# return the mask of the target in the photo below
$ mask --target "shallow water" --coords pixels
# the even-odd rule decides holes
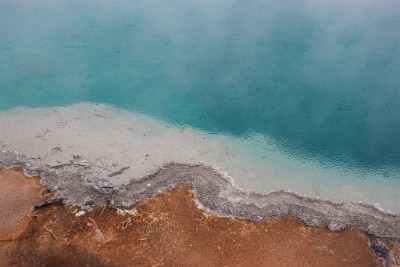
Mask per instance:
[[[206,156],[200,153],[196,160],[210,161],[229,173],[243,187],[267,191],[283,188],[335,200],[378,202],[392,211],[399,207],[400,153],[400,46],[400,2],[394,0],[374,1],[252,1],[37,1],[16,1],[0,0],[0,110],[23,106],[42,107],[67,105],[82,102],[104,103],[159,119],[178,127],[186,124],[204,137],[218,140],[218,145],[206,140],[196,145],[196,151],[202,146],[235,151],[232,157],[219,156],[215,151]],[[170,153],[159,157],[161,162],[177,157],[173,148]],[[131,118],[120,114],[117,118]]]

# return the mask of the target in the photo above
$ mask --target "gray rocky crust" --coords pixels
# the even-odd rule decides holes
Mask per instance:
[[[140,200],[158,195],[181,184],[192,189],[198,205],[208,213],[222,216],[240,218],[256,221],[262,221],[273,218],[296,218],[306,225],[315,226],[326,225],[331,231],[338,231],[350,226],[378,237],[395,239],[400,240],[400,215],[384,212],[371,205],[356,203],[334,203],[330,201],[305,197],[283,190],[263,194],[243,190],[239,188],[228,178],[215,171],[212,167],[199,164],[194,165],[173,163],[167,164],[154,173],[137,180],[131,180],[128,184],[115,186],[110,185],[107,180],[99,180],[87,179],[87,166],[78,165],[73,163],[50,167],[32,167],[27,164],[25,158],[20,156],[16,153],[4,150],[0,154],[0,169],[22,168],[27,176],[41,176],[41,183],[53,193],[55,198],[61,198],[65,204],[77,206],[82,210],[89,209],[96,206],[111,206],[127,210]]]

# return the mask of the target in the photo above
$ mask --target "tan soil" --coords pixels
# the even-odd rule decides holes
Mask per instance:
[[[261,224],[248,221],[207,216],[196,206],[192,192],[184,187],[167,192],[160,196],[142,201],[128,213],[122,213],[110,208],[99,208],[79,217],[75,216],[76,209],[72,207],[54,206],[32,210],[33,205],[38,201],[41,190],[37,180],[25,179],[20,171],[2,171],[0,175],[0,195],[7,193],[8,197],[0,197],[1,215],[0,221],[1,225],[9,225],[9,230],[0,232],[1,241],[12,233],[17,237],[12,241],[0,242],[0,266],[102,266],[327,266],[382,266],[382,261],[376,259],[370,247],[369,241],[366,235],[351,228],[339,233],[333,233],[324,228],[306,227],[294,220],[272,220]],[[8,206],[18,210],[16,213],[3,213]],[[20,222],[16,228],[10,227],[16,222]],[[25,189],[29,185],[36,189]],[[24,225],[24,233],[19,231]],[[31,186],[32,180],[37,185]]]

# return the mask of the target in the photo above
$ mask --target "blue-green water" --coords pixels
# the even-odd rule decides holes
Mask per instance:
[[[282,149],[300,156],[334,164],[343,163],[360,168],[384,173],[400,166],[400,0],[369,1],[306,1],[300,0],[282,1],[260,0],[182,1],[178,0],[160,1],[101,1],[0,0],[0,110],[20,106],[56,106],[85,101],[108,103],[118,107],[151,115],[179,125],[184,124],[211,132],[222,132],[237,136],[261,133],[278,140]]]

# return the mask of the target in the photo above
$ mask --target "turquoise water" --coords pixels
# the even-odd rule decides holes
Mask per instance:
[[[0,110],[21,106],[57,106],[86,101],[111,104],[117,107],[143,113],[180,125],[187,125],[207,131],[246,137],[258,132],[280,142],[280,149],[295,155],[329,164],[350,166],[365,171],[379,172],[391,178],[392,169],[400,168],[400,2],[396,0],[370,1],[270,1],[264,0],[178,1],[101,1],[0,0]]]

